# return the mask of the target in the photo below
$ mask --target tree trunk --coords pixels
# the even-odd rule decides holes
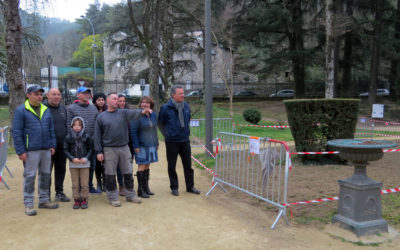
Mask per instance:
[[[164,18],[163,41],[164,45],[163,49],[164,67],[165,67],[164,72],[164,83],[165,93],[168,93],[168,90],[174,81],[174,75],[173,58],[174,50],[173,31],[174,33],[173,26],[173,21],[172,4],[171,0],[165,0],[165,6],[164,13]]]
[[[390,70],[389,81],[390,87],[389,85],[390,93],[390,97],[394,102],[397,98],[396,87],[399,83],[398,83],[400,79],[397,75],[398,73],[399,61],[398,56],[400,52],[400,47],[398,44],[394,44],[395,56],[391,61]],[[396,15],[394,31],[394,38],[397,42],[400,38],[400,0],[397,0],[397,4]]]
[[[351,92],[349,91],[343,91],[345,90],[345,86],[347,86],[347,90],[348,90],[350,86],[353,86],[352,81],[352,39],[353,35],[352,31],[350,31],[345,34],[344,40],[343,65],[343,73],[342,86],[341,88],[343,92],[341,97],[350,97]],[[353,0],[347,0],[346,9],[346,13],[348,17],[352,16],[353,14]]]
[[[304,60],[303,56],[298,54],[304,51],[303,33],[303,29],[302,25],[303,25],[301,5],[301,1],[295,0],[290,8],[293,26],[292,29],[292,35],[289,36],[289,42],[290,50],[292,54],[293,73],[295,82],[295,98],[305,98],[305,73]]]
[[[153,6],[152,11],[151,33],[150,35],[151,39],[150,60],[149,66],[150,68],[150,87],[151,95],[154,99],[155,105],[154,109],[158,112],[160,104],[159,97],[159,77],[160,57],[159,53],[160,39],[160,19],[159,21],[160,1],[162,0],[155,0],[155,6]]]
[[[334,9],[334,5],[333,0],[327,0],[326,3],[325,13],[326,15],[326,45],[325,49],[326,65],[325,94],[325,98],[334,98],[335,76],[335,40],[333,28],[334,28],[334,16],[335,14]]]
[[[21,37],[22,27],[18,9],[19,5],[19,0],[6,0],[0,2],[3,12],[4,19],[5,23],[5,43],[7,58],[7,69],[6,76],[7,82],[9,86],[9,109],[11,122],[14,117],[14,111],[18,105],[22,104],[24,100],[25,96],[25,88],[23,83],[22,74],[22,50]],[[10,145],[13,145],[12,140],[10,135]]]
[[[369,93],[369,103],[371,106],[375,103],[376,99],[376,92],[378,79],[379,69],[379,53],[380,47],[378,39],[381,32],[381,23],[384,0],[377,0],[376,2],[375,21],[374,33],[374,37],[372,41],[371,65],[370,78],[371,79]]]
[[[149,66],[149,74],[150,90],[150,94],[154,100],[155,104],[154,110],[159,110],[159,79],[160,69],[159,71],[160,63],[160,53],[159,55],[160,47],[160,19],[159,21],[160,13],[160,7],[162,0],[146,0],[142,1],[143,5],[143,25],[141,26],[143,31],[140,30],[139,25],[136,21],[133,12],[133,8],[132,1],[128,0],[127,3],[129,12],[129,16],[134,33],[139,37],[140,41],[144,44],[147,51],[148,58],[147,59]]]

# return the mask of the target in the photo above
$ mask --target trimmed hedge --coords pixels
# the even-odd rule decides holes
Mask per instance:
[[[295,100],[285,100],[284,102],[287,112],[288,120],[295,143],[297,152],[317,152],[328,151],[327,140],[354,138],[355,131],[358,117],[360,101],[359,99],[297,99]],[[333,155],[301,155],[300,157],[305,164],[310,160],[314,163],[323,163],[336,162],[340,161],[338,157]]]

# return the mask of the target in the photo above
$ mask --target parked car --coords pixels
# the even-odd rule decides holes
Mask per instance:
[[[377,96],[389,96],[390,93],[388,89],[377,89]],[[364,93],[360,93],[359,96],[361,97],[365,97],[369,96],[369,92],[362,92]]]
[[[190,97],[188,96],[195,97],[199,97],[203,96],[203,95],[202,91],[198,90],[194,91],[192,91],[185,95],[187,96]]]
[[[254,96],[257,94],[251,91],[238,91],[234,93],[233,96]]]
[[[294,97],[294,90],[292,89],[285,89],[281,90],[277,92],[270,95],[269,97]]]

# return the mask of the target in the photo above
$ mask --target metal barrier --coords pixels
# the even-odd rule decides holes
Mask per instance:
[[[8,155],[8,126],[7,126],[3,128],[0,128],[0,183],[3,183],[7,189],[10,189],[3,177],[3,169],[5,168],[8,172],[11,177],[13,177],[12,173],[11,172],[8,168],[6,164]]]
[[[400,122],[387,121],[377,120],[373,118],[362,117],[358,119],[358,121],[356,129],[356,137],[385,137],[392,138],[398,143],[400,143]]]
[[[206,126],[204,117],[199,119],[191,119],[190,123],[191,137],[191,139],[190,137],[192,147],[201,147],[201,145],[205,145],[205,136]],[[234,128],[233,126],[232,119],[230,118],[213,118],[213,135],[217,134],[222,131],[227,132],[234,132]]]
[[[215,174],[213,178],[213,185],[206,195],[207,197],[217,185],[226,192],[226,190],[222,185],[226,185],[241,191],[266,202],[278,208],[279,212],[270,229],[274,229],[279,219],[283,217],[289,226],[289,223],[286,214],[288,175],[290,164],[290,155],[289,148],[285,142],[266,138],[253,137],[245,135],[223,132],[218,133],[219,148],[219,152],[216,157],[215,170]]]

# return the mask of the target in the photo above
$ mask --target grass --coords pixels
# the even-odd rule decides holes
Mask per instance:
[[[293,138],[290,129],[283,129],[269,128],[255,127],[237,126],[236,127],[235,133],[241,134],[245,134],[250,136],[265,137],[278,140],[289,141],[293,141]],[[245,109],[249,108],[249,103],[235,103],[234,115],[233,119],[236,124],[253,125],[245,120],[244,119],[242,114]],[[213,106],[213,117],[218,118],[229,118],[229,106],[226,105],[226,103],[218,103]],[[287,125],[287,123],[282,120],[275,119],[275,121],[267,120],[262,120],[256,125]],[[205,117],[204,107],[201,105],[194,104],[192,109],[196,109],[194,118],[200,118]],[[260,110],[262,114],[262,117],[266,117],[267,114],[270,117],[276,117],[276,115],[271,114],[270,111],[266,111]],[[275,107],[275,109],[279,109],[278,114],[286,113],[282,111],[283,106],[275,105],[280,107]],[[195,136],[201,137],[205,137],[205,131],[201,131]],[[218,128],[214,128],[214,136],[217,136]],[[251,105],[253,106],[253,102]]]
[[[9,110],[8,106],[0,106],[0,127],[4,127],[5,126],[10,125],[10,117]]]
[[[382,213],[383,217],[389,224],[394,225],[400,225],[400,215],[398,211],[400,210],[400,196],[395,194],[390,194],[382,196]]]

